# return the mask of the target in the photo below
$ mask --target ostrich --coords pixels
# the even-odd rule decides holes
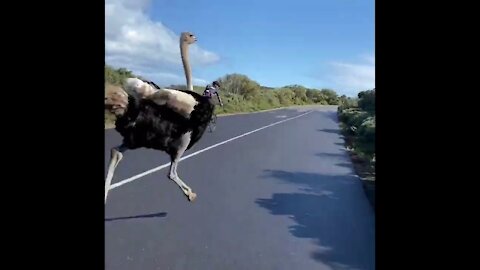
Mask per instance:
[[[125,151],[141,148],[149,148],[166,152],[170,156],[171,162],[168,177],[177,184],[191,202],[195,199],[196,195],[189,186],[185,184],[177,174],[177,167],[180,159],[185,151],[191,148],[202,136],[212,116],[215,106],[209,99],[193,91],[191,76],[191,71],[188,54],[188,46],[196,41],[196,37],[188,32],[183,32],[180,37],[180,48],[187,84],[189,90],[157,89],[147,82],[134,78],[127,79],[125,88],[130,89],[130,93],[119,87],[105,101],[106,107],[117,116],[115,129],[123,136],[122,145],[112,148],[110,161],[105,184],[105,204],[107,199],[108,193],[115,169],[122,158]]]

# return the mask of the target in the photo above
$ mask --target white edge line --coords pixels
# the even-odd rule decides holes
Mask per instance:
[[[232,141],[243,137],[259,131],[282,123],[291,120],[301,117],[314,111],[312,110],[300,115],[279,121],[273,123],[263,127],[254,130],[240,135],[224,141],[210,146],[200,150],[188,155],[182,157],[179,161],[181,161],[197,155],[201,153],[211,149]],[[123,185],[138,179],[142,177],[152,173],[168,167],[171,163],[167,163],[151,169],[144,172],[123,180],[111,185],[109,190],[112,190]]]

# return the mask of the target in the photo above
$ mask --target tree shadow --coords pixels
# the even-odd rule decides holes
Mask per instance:
[[[308,193],[275,193],[269,199],[262,198],[255,200],[258,205],[269,210],[272,215],[287,215],[297,224],[289,227],[289,231],[294,237],[313,239],[319,249],[311,254],[312,259],[329,265],[335,269],[375,269],[375,237],[374,232],[375,228],[373,211],[365,199],[360,183],[350,176],[335,176],[312,173],[292,172],[275,170],[267,172],[266,177],[273,177],[292,184],[299,185],[301,190]]]
[[[342,153],[316,153],[315,156],[320,157],[324,157],[337,158],[341,158],[345,159],[346,157],[344,152],[346,151],[343,149],[341,149]]]
[[[166,217],[168,213],[164,212],[160,212],[158,213],[146,214],[142,215],[130,216],[121,217],[111,218],[105,218],[105,221],[110,221],[123,220],[133,219],[148,218],[155,218]]]
[[[337,163],[336,166],[346,167],[347,168],[351,169],[354,174],[361,182],[367,198],[375,211],[376,206],[375,203],[375,181],[368,180],[368,177],[371,177],[371,174],[363,172],[364,173],[358,171],[359,169],[352,163]]]
[[[341,129],[317,129],[317,131],[322,132],[330,133],[335,134],[337,134],[341,135],[340,130]]]
[[[337,163],[336,166],[345,167],[353,170],[354,168],[352,164],[350,163]]]

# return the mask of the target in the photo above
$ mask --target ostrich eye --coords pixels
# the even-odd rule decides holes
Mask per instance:
[[[192,33],[191,35],[190,33],[190,37],[193,37]]]

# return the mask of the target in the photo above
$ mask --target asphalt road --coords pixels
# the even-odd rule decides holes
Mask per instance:
[[[199,143],[188,151],[186,155],[256,129],[312,111],[303,116],[274,125],[210,149],[180,162],[178,169],[179,176],[199,195],[194,202],[189,202],[178,187],[166,177],[168,168],[157,171],[120,186],[110,191],[105,210],[105,269],[119,270],[182,269],[220,270],[253,269],[271,270],[336,269],[375,269],[375,216],[362,188],[360,181],[354,174],[340,135],[335,108],[329,107],[289,109],[244,115],[220,117],[215,133],[206,133]],[[168,162],[167,154],[159,151],[142,149],[126,152],[111,183],[116,183]],[[121,142],[120,136],[113,130],[106,130],[105,171],[107,167],[111,147]]]

